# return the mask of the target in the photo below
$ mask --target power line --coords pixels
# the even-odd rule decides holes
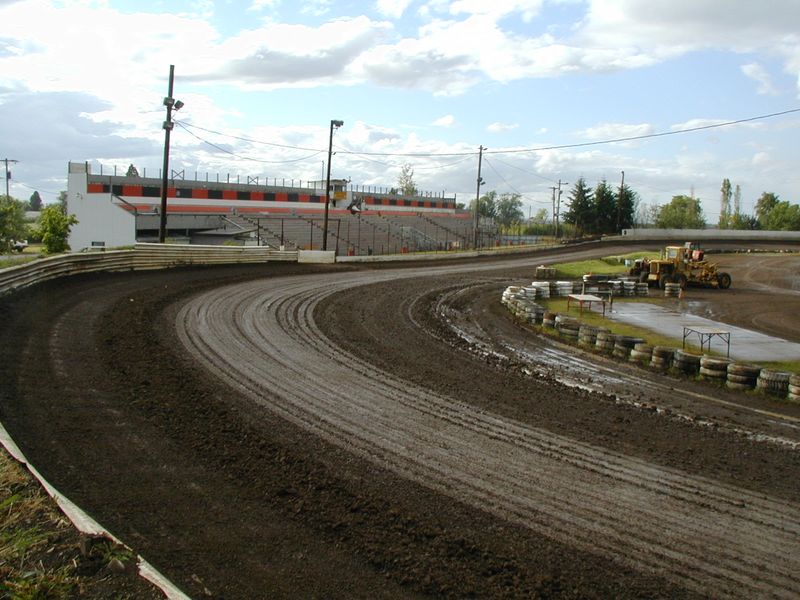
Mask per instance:
[[[677,135],[719,128],[777,117],[800,112],[800,107],[783,111],[728,121],[671,131],[615,138],[586,142],[514,149],[487,150],[485,154],[512,154],[531,153],[554,150],[586,147],[657,138]],[[454,156],[463,157],[468,157],[477,155],[474,151],[438,153],[434,152],[373,152],[349,150],[345,149],[338,152],[357,156],[408,157],[425,158]],[[250,138],[228,134],[191,124],[175,121],[184,128],[193,128],[238,140],[296,150],[301,150],[317,152],[324,152],[325,150],[267,142]]]
[[[512,150],[500,150],[489,152],[492,153],[517,153],[536,152],[561,149],[566,149],[632,141],[655,138],[688,133],[718,128],[776,117],[788,114],[800,112],[800,108],[763,115],[719,123],[700,126],[672,131],[617,138],[588,142],[540,147],[535,148]]]
[[[313,154],[301,158],[277,161],[260,159],[241,155],[226,149],[201,137],[188,129],[186,127],[182,122],[173,121],[192,136],[204,143],[216,149],[221,152],[228,154],[238,159],[261,163],[276,164],[281,164],[299,162],[307,160],[325,152],[324,150],[313,151]]]

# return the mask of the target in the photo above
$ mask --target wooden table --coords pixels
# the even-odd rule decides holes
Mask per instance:
[[[710,352],[711,338],[718,337],[724,341],[727,345],[727,356],[730,357],[730,331],[721,330],[717,328],[700,326],[683,326],[683,349],[686,345],[686,339],[691,335],[695,334],[699,337],[701,351],[706,350]]]
[[[604,298],[591,294],[569,294],[567,302],[567,310],[569,311],[571,302],[576,300],[579,304],[581,316],[585,305],[588,305],[589,309],[591,309],[591,304],[598,302],[602,304],[602,312],[604,317],[605,315],[606,300]]]

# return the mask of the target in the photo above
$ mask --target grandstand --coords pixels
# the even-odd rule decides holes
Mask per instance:
[[[247,183],[220,181],[177,179],[174,172],[167,193],[167,241],[198,244],[259,245],[280,248],[317,250],[323,248],[325,194],[325,182],[306,182],[279,180],[265,181],[249,178]],[[346,180],[331,180],[327,248],[341,255],[363,255],[464,249],[473,247],[474,222],[470,213],[457,209],[455,197],[434,194],[402,195],[392,190],[352,185]],[[89,164],[70,162],[67,198],[69,212],[76,215],[78,222],[70,234],[70,246],[75,250],[117,247],[158,240],[160,221],[161,179],[145,177],[93,174]]]

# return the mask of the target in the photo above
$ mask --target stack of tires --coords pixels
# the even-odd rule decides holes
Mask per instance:
[[[653,353],[653,346],[643,342],[641,343],[636,343],[631,351],[629,361],[635,363],[646,365],[651,362]]]
[[[614,348],[617,335],[607,331],[597,331],[595,348],[599,351],[606,354],[612,354]]]
[[[594,326],[584,324],[580,326],[578,334],[578,345],[589,348],[595,347],[596,339],[599,328]]]
[[[790,373],[777,371],[769,369],[761,369],[756,384],[757,389],[776,396],[785,397],[788,395],[788,390]]]
[[[700,378],[706,380],[722,384],[726,382],[727,378],[727,366],[734,361],[728,358],[723,358],[704,355],[700,360],[700,366],[699,370]]]
[[[694,354],[681,349],[675,350],[672,366],[678,371],[687,375],[693,376],[698,374],[700,366],[701,355]]]
[[[668,282],[664,284],[664,297],[679,297],[681,289],[680,285],[681,284],[677,283]]]
[[[557,313],[549,311],[545,311],[543,314],[542,326],[546,328],[554,328],[556,321]]]
[[[662,346],[654,346],[652,350],[652,358],[650,364],[652,368],[665,371],[670,367],[674,357],[675,349],[673,348]]]
[[[563,315],[557,315],[555,319],[555,328],[559,333],[570,341],[577,342],[580,326],[580,322],[576,318]]]
[[[761,368],[755,365],[742,363],[731,362],[727,367],[727,373],[726,386],[731,389],[745,391],[755,388]]]
[[[644,343],[644,339],[636,337],[619,335],[616,338],[613,350],[613,356],[627,361],[630,357],[631,352],[635,345],[640,343]]]
[[[792,374],[789,379],[788,392],[787,397],[789,401],[796,402],[800,402],[800,374]]]

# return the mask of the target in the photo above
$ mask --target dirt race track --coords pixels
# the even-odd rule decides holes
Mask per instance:
[[[26,455],[53,484],[195,598],[610,597],[798,597],[800,587],[800,408],[765,397],[650,373],[624,363],[598,358],[534,335],[511,320],[498,300],[505,285],[532,280],[536,265],[565,258],[553,253],[515,259],[393,269],[268,265],[70,278],[15,295],[2,302],[0,418]],[[800,342],[800,255],[723,255],[716,257],[735,279],[731,291],[692,291],[707,316]],[[568,257],[614,254],[615,249],[590,247]]]

